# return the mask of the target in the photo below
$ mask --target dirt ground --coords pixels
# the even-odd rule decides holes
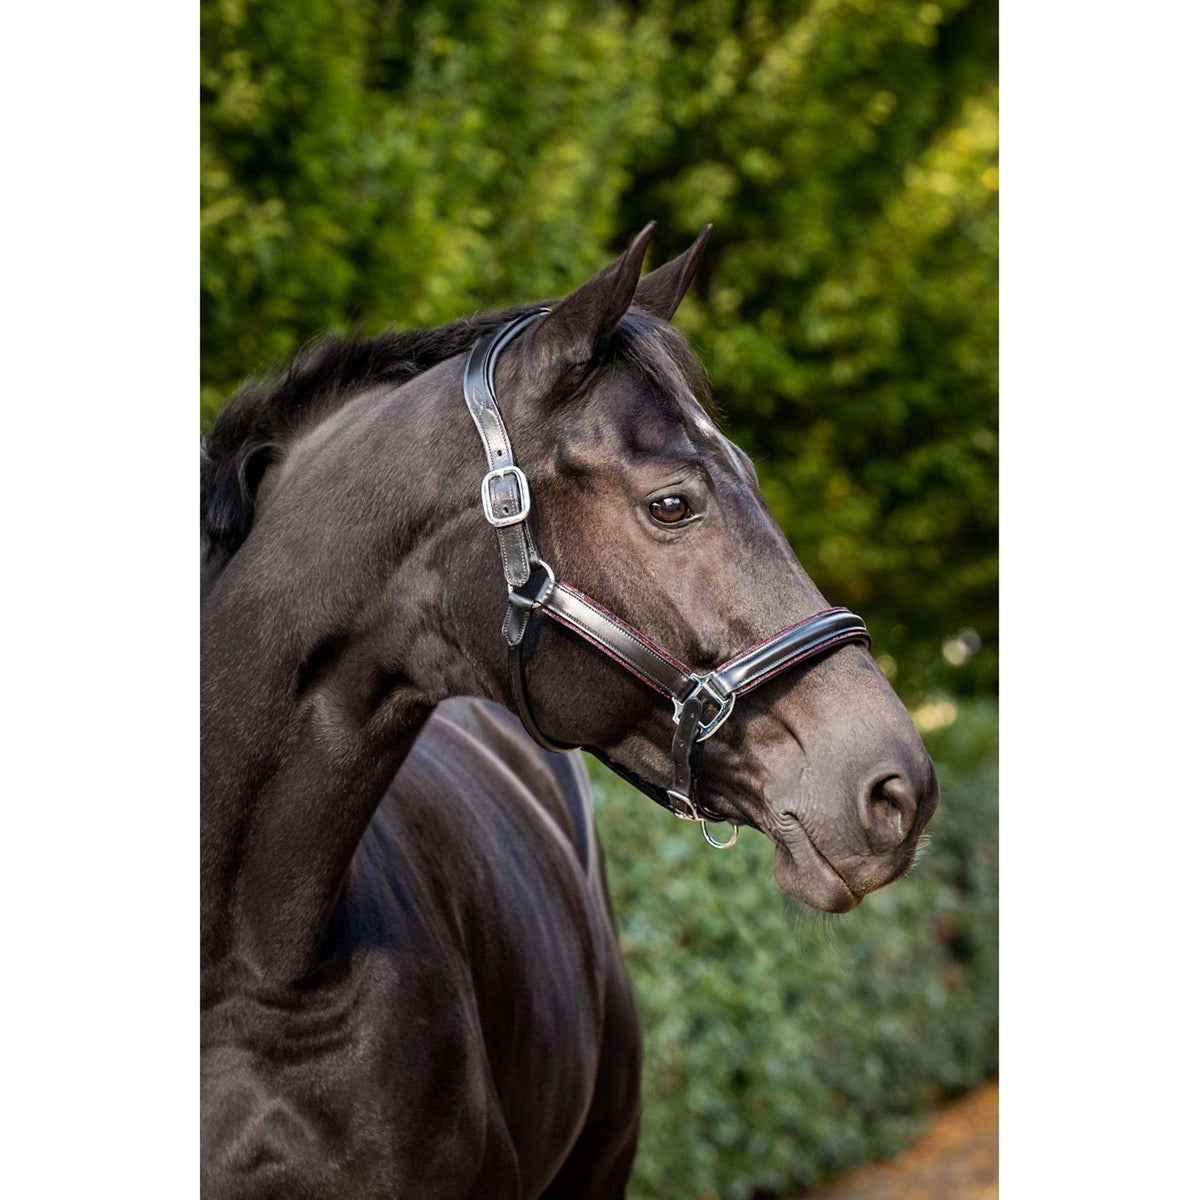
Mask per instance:
[[[994,1082],[979,1091],[946,1107],[931,1123],[925,1134],[912,1148],[894,1160],[861,1168],[824,1189],[805,1193],[803,1200],[998,1200],[998,1085]]]

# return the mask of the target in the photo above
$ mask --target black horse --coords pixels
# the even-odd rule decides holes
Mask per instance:
[[[276,378],[243,387],[213,427],[202,461],[202,1159],[208,1197],[620,1197],[636,1146],[640,1057],[638,1024],[617,945],[580,758],[538,749],[506,711],[518,705],[499,632],[507,601],[495,534],[480,511],[481,450],[462,392],[466,352],[533,305],[425,331],[317,343]],[[827,607],[764,507],[750,462],[706,417],[700,369],[669,321],[691,281],[704,240],[638,282],[649,229],[622,256],[527,327],[498,360],[495,391],[537,505],[531,517],[544,561],[692,668],[706,669]],[[907,714],[861,643],[849,642],[756,688],[708,741],[695,799],[708,814],[756,827],[775,841],[778,884],[815,907],[841,911],[906,870],[938,797],[933,769]],[[528,630],[527,693],[541,731],[558,743],[595,746],[615,768],[648,780],[671,780],[672,710],[650,686],[548,619]]]

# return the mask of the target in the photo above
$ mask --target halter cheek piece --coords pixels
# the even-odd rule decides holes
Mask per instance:
[[[533,613],[542,613],[598,649],[646,685],[673,703],[675,729],[671,747],[672,779],[669,786],[658,785],[609,760],[601,751],[588,747],[612,769],[683,820],[700,821],[705,839],[718,849],[733,845],[739,829],[733,822],[733,836],[724,844],[712,838],[706,824],[728,819],[706,808],[693,794],[703,744],[729,718],[737,698],[778,674],[852,641],[871,643],[864,621],[844,608],[830,608],[782,630],[709,673],[696,673],[588,596],[556,578],[550,566],[538,556],[529,525],[531,497],[527,478],[517,464],[495,394],[494,369],[504,349],[547,310],[539,310],[513,320],[474,343],[464,373],[464,397],[487,454],[489,468],[480,484],[484,517],[496,529],[509,596],[502,630],[508,647],[510,683],[517,711],[529,735],[544,748],[561,752],[575,747],[549,739],[540,729],[532,713],[525,680],[523,642]]]

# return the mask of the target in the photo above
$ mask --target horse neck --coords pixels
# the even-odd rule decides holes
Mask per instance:
[[[458,650],[463,626],[482,621],[498,629],[503,597],[472,578],[488,547],[465,500],[477,485],[466,455],[447,454],[447,445],[472,446],[469,416],[454,395],[460,364],[444,364],[393,394],[356,399],[293,446],[245,543],[207,587],[202,606],[202,959],[206,966],[235,962],[268,981],[298,980],[315,969],[329,918],[363,832],[435,703],[449,694],[498,694],[501,664],[486,670]],[[449,594],[467,597],[460,611],[446,602]]]

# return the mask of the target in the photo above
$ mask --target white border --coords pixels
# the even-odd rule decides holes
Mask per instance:
[[[0,1161],[0,1191],[10,1196],[184,1197],[198,1193],[197,898],[198,837],[196,480],[197,476],[198,270],[196,223],[198,184],[197,14],[190,5],[145,3],[17,5],[5,9],[0,99],[5,147],[4,240],[3,492],[5,580],[2,854],[5,1152]]]
[[[1191,1177],[1196,1037],[1191,847],[1200,828],[1195,764],[1194,640],[1197,267],[1195,8],[1187,5],[1007,4],[1002,13],[1002,287],[1001,1126],[1002,1182],[1011,1197],[1173,1195]]]

